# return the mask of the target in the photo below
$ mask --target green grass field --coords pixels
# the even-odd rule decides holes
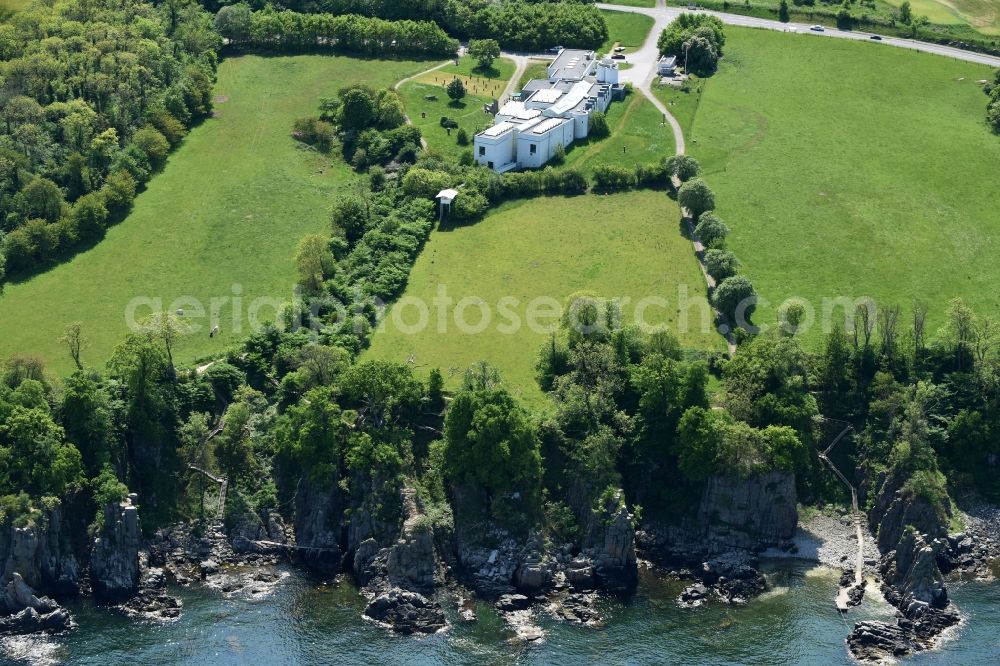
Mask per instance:
[[[625,6],[647,8],[651,8],[655,7],[655,0],[608,0],[606,4],[611,4]]]
[[[806,297],[822,315],[822,298],[870,296],[883,303],[898,303],[906,311],[914,298],[924,299],[931,308],[931,331],[942,323],[947,300],[961,295],[981,313],[999,316],[1000,208],[997,203],[1000,139],[987,130],[984,120],[985,97],[976,81],[988,77],[989,68],[945,58],[873,44],[727,27],[726,56],[718,73],[707,82],[688,139],[689,151],[700,159],[719,202],[719,212],[731,228],[730,242],[760,294],[771,302],[755,317],[758,322],[774,321],[774,308],[789,296]],[[818,330],[807,339],[819,340]]]
[[[338,154],[328,158],[300,148],[289,135],[294,118],[316,114],[318,99],[355,80],[384,86],[430,65],[423,63],[365,60],[325,56],[267,57],[249,56],[224,60],[219,67],[216,116],[197,126],[137,199],[133,212],[93,249],[24,283],[8,285],[0,301],[0,359],[15,353],[39,354],[58,372],[68,371],[72,362],[57,340],[66,324],[80,319],[90,343],[83,360],[100,367],[125,333],[125,308],[135,296],[160,297],[167,308],[179,296],[193,296],[209,308],[209,298],[233,296],[233,285],[240,285],[244,322],[251,302],[258,297],[289,298],[294,280],[293,254],[297,243],[306,233],[327,231],[331,198],[353,180]],[[176,354],[182,362],[217,353],[249,332],[233,330],[231,301],[221,308],[221,336],[210,339],[205,319],[201,331],[181,340]],[[259,318],[270,318],[271,308],[262,308]],[[193,305],[182,306],[191,314]]]
[[[635,301],[650,295],[668,298],[668,308],[650,308],[647,319],[678,331],[678,284],[686,284],[690,300],[704,303],[705,285],[688,241],[678,232],[676,205],[661,192],[646,191],[606,196],[556,197],[506,204],[475,225],[435,231],[414,267],[397,316],[407,326],[419,324],[419,308],[407,302],[418,298],[429,307],[428,327],[418,333],[404,333],[389,316],[385,329],[376,333],[368,356],[413,362],[423,373],[439,366],[453,388],[466,368],[484,358],[499,368],[507,384],[535,403],[542,399],[532,371],[537,353],[548,336],[522,325],[514,334],[497,330],[505,322],[496,306],[502,297],[511,296],[520,300],[512,309],[525,323],[528,301],[547,295],[562,303],[573,292],[588,289],[606,297],[631,297],[633,302],[622,309],[626,319],[631,319]],[[468,296],[473,300],[463,317],[473,326],[480,321],[479,301],[486,303],[494,313],[490,325],[481,333],[461,332],[455,323],[453,306],[445,308],[445,333],[439,333],[438,308],[432,302],[442,284],[455,304]],[[687,346],[722,350],[722,338],[711,331],[701,332],[701,313],[695,306],[689,313],[691,332],[679,336]]]
[[[617,41],[627,52],[633,51],[643,44],[654,24],[653,19],[642,14],[602,10],[609,32],[609,39],[597,50],[601,55],[606,54]]]
[[[547,69],[552,60],[544,60],[532,59],[519,80],[516,87],[518,91],[522,89],[527,82],[533,79],[543,79],[547,78]]]
[[[567,152],[565,166],[581,168],[588,172],[596,164],[616,164],[631,167],[638,163],[655,162],[675,153],[673,135],[669,127],[662,124],[662,114],[641,94],[634,92],[621,102],[613,102],[606,113],[611,132],[609,137],[599,140],[587,140],[575,142]]]
[[[464,151],[470,151],[472,138],[477,131],[492,124],[492,117],[483,111],[483,105],[499,97],[515,69],[514,63],[506,59],[498,59],[489,71],[475,69],[476,62],[470,58],[462,58],[458,66],[452,65],[419,76],[415,79],[400,86],[399,92],[411,121],[419,128],[429,148],[451,158],[457,158]],[[467,96],[456,103],[447,97],[446,84],[455,78],[461,78],[467,89]],[[448,116],[457,122],[459,127],[466,130],[470,143],[464,147],[457,143],[457,129],[452,129],[450,134],[440,124],[441,116]]]
[[[913,16],[923,15],[927,16],[931,22],[944,25],[957,24],[965,24],[982,33],[994,35],[1000,34],[1000,0],[910,0]],[[890,5],[898,8],[905,0],[884,0]]]

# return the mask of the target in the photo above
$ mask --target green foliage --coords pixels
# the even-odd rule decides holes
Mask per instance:
[[[589,122],[588,136],[598,140],[610,136],[610,128],[605,114],[600,111],[593,111],[589,117],[588,124]]]
[[[456,395],[449,409],[445,424],[445,468],[447,476],[453,484],[468,484],[484,490],[495,502],[516,492],[522,496],[521,505],[530,508],[538,493],[541,476],[541,460],[538,435],[529,415],[504,388],[485,388],[474,390],[464,390]],[[505,516],[495,515],[497,519],[503,520]]]
[[[466,93],[465,85],[460,78],[454,78],[446,85],[446,91],[449,98],[456,102],[465,97]]]
[[[705,261],[706,269],[710,276],[718,283],[720,283],[727,278],[736,275],[741,264],[734,254],[727,250],[716,248],[710,248],[705,253]]]
[[[473,39],[469,41],[467,52],[469,56],[477,60],[479,67],[485,69],[489,69],[495,60],[500,57],[501,51],[499,43],[493,39]]]
[[[722,20],[706,14],[681,13],[660,35],[657,45],[661,54],[674,56],[684,63],[688,72],[703,76],[714,72],[726,41]]]
[[[757,295],[749,279],[740,275],[735,275],[724,280],[716,288],[712,296],[713,303],[721,313],[741,327],[745,327],[749,322],[756,305]]]
[[[674,155],[666,159],[665,166],[668,176],[676,177],[683,183],[695,177],[702,171],[699,163],[695,158],[688,155]]]
[[[636,176],[634,170],[621,166],[610,164],[599,164],[593,168],[592,174],[595,190],[602,193],[606,193],[624,191],[633,188],[636,184]]]
[[[678,190],[678,202],[692,218],[698,219],[702,213],[715,209],[715,197],[713,192],[701,178],[695,178],[684,183]]]
[[[390,55],[451,56],[458,50],[458,42],[447,35],[437,24],[431,21],[392,21],[351,14],[305,14],[288,11],[278,11],[270,7],[251,13],[249,35],[240,42],[242,46],[281,50],[299,50],[305,46],[342,52],[384,56]],[[233,19],[232,30],[243,30],[242,19]],[[222,22],[229,24],[231,16],[226,16]]]
[[[330,151],[335,140],[336,134],[335,127],[331,124],[314,117],[299,118],[294,122],[292,134],[294,138],[308,145],[314,146],[322,152],[326,153]]]
[[[702,242],[705,247],[711,249],[720,249],[724,248],[726,238],[729,232],[729,228],[715,212],[711,210],[701,213],[698,217],[698,223],[695,228],[695,233]]]
[[[99,475],[92,479],[90,483],[95,503],[100,507],[108,503],[121,502],[125,500],[128,495],[128,489],[126,485],[120,482],[114,472],[110,467],[106,466],[102,470]]]

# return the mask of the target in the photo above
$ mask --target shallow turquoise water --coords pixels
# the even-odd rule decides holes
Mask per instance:
[[[227,597],[216,591],[198,587],[174,591],[184,600],[184,613],[179,621],[163,625],[134,621],[95,607],[86,599],[71,606],[81,627],[66,637],[8,639],[0,643],[1,664],[91,664],[103,666],[142,664],[201,664],[245,666],[249,664],[468,664],[478,666],[494,664],[773,664],[780,663],[828,666],[851,663],[843,641],[850,628],[832,607],[838,581],[834,573],[800,563],[784,562],[769,564],[768,575],[773,590],[744,608],[713,604],[694,609],[681,609],[673,602],[681,585],[644,574],[637,594],[627,602],[609,598],[602,603],[607,624],[599,629],[569,626],[539,614],[538,622],[547,634],[541,643],[521,645],[489,606],[480,605],[477,624],[456,625],[443,634],[416,639],[394,636],[360,619],[364,601],[350,585],[325,586],[295,574],[284,579],[267,598]],[[913,664],[1000,664],[1000,585],[967,583],[953,586],[953,596],[969,619],[941,649],[907,661]],[[888,618],[892,611],[884,602],[872,597],[847,619]]]

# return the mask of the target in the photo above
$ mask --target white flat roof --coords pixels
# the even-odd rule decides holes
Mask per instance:
[[[483,130],[482,135],[490,137],[495,137],[515,127],[515,125],[505,121]]]
[[[538,90],[530,97],[530,101],[534,102],[549,103],[555,103],[563,94],[563,92],[554,88],[548,89]]]
[[[565,96],[552,106],[548,111],[558,114],[566,113],[578,105],[587,95],[592,84],[584,80],[575,84],[565,95]]]
[[[530,131],[530,133],[540,135],[545,133],[558,126],[559,126],[568,121],[567,119],[561,118],[549,118],[534,126]]]
[[[512,118],[516,118],[520,120],[527,120],[535,117],[539,115],[540,111],[536,109],[530,109],[526,108],[523,102],[517,101],[509,101],[502,106],[497,113],[498,116],[506,116]]]

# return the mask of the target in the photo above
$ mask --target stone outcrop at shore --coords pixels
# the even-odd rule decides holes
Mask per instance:
[[[99,534],[95,539],[91,553],[90,569],[92,590],[96,596],[107,599],[124,599],[135,595],[139,589],[140,575],[139,552],[142,540],[139,522],[138,509],[133,503],[138,497],[131,495],[121,503],[111,502],[103,507],[103,524]]]

